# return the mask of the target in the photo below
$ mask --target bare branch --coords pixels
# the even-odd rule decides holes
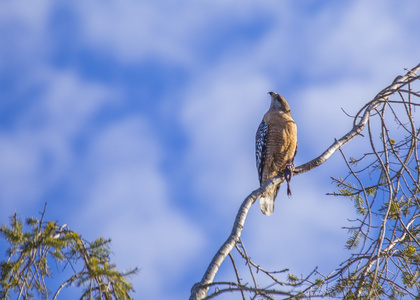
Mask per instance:
[[[382,90],[376,97],[361,108],[354,118],[353,128],[341,138],[337,140],[320,155],[312,160],[295,168],[293,174],[298,176],[319,166],[329,159],[337,150],[361,133],[364,128],[373,114],[378,113],[382,117],[383,112],[377,110],[380,105],[388,102],[390,96],[403,90],[406,85],[411,92],[410,83],[420,78],[416,75],[420,70],[420,64],[407,72],[406,76],[398,76],[391,85]],[[270,180],[263,186],[253,191],[243,202],[236,216],[231,233],[228,238],[214,256],[201,281],[193,286],[191,293],[190,300],[203,299],[206,297],[208,289],[213,283],[214,278],[224,260],[238,242],[249,210],[253,203],[259,198],[272,191],[279,185],[284,182],[284,177],[282,173]],[[386,152],[386,161],[382,162],[382,153],[374,151],[376,156],[381,163],[382,170],[389,170],[390,163],[387,145],[385,140],[386,132],[382,131],[383,145]],[[371,256],[367,263],[363,269],[367,277],[375,257]],[[381,254],[381,246],[384,241],[385,235],[382,235],[382,241],[378,246],[376,254],[378,260]],[[391,203],[394,193],[391,193],[386,216],[390,214],[392,210]],[[356,261],[361,262],[363,258],[359,257],[349,262],[348,267]],[[386,174],[387,185],[391,187],[392,179]],[[333,275],[342,274],[346,268],[349,272],[349,268],[343,267],[341,272],[338,272]],[[408,94],[416,96],[415,91]],[[375,268],[378,269],[379,265],[379,259]],[[363,184],[361,191],[365,191]],[[382,230],[386,224],[382,224]],[[372,147],[374,141],[371,139]],[[409,171],[406,166],[404,170]],[[248,291],[253,289],[248,287]],[[379,182],[378,187],[382,186]],[[375,253],[372,250],[371,254]],[[232,291],[232,288],[227,289]],[[363,257],[370,257],[364,255]]]

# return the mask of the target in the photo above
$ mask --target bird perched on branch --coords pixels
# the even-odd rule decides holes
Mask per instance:
[[[297,127],[291,115],[290,108],[284,97],[274,92],[267,93],[271,96],[271,104],[269,109],[264,116],[262,121],[259,126],[256,135],[256,162],[259,178],[260,186],[264,185],[268,180],[282,172],[287,182],[287,194],[291,197],[290,182],[293,170],[293,161],[297,151]],[[274,203],[279,187],[278,185],[274,190],[270,191],[264,196],[260,198],[260,203],[261,211],[267,215],[272,215],[274,208]]]

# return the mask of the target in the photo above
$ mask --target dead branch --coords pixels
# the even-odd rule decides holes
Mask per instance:
[[[295,168],[294,175],[299,175],[311,170],[319,166],[325,162],[340,148],[361,133],[368,122],[372,113],[375,113],[379,105],[387,102],[392,95],[419,78],[417,74],[420,70],[420,64],[408,71],[406,75],[397,77],[392,84],[384,89],[372,100],[364,105],[355,116],[353,126],[351,130],[339,139],[337,140],[320,155],[312,160]],[[284,176],[281,174],[270,180],[263,186],[255,190],[246,197],[239,209],[235,219],[231,233],[225,242],[216,253],[206,271],[201,281],[193,286],[191,293],[190,300],[206,299],[208,288],[213,285],[213,280],[225,258],[229,255],[234,246],[238,243],[242,232],[249,209],[256,200],[274,189],[279,185],[284,182]],[[377,257],[380,257],[381,251],[377,249]],[[248,291],[254,288],[247,287]],[[380,154],[376,153],[380,160]],[[245,287],[239,287],[243,290]],[[368,266],[365,270],[370,269]],[[388,182],[391,179],[387,178]],[[231,287],[226,290],[231,290]]]

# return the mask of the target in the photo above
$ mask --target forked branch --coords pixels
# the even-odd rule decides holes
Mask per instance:
[[[256,200],[268,193],[285,181],[284,176],[281,174],[270,180],[263,186],[255,190],[245,198],[238,212],[231,233],[225,242],[216,253],[206,271],[201,281],[193,286],[191,293],[190,300],[204,299],[209,288],[213,283],[214,278],[223,262],[239,240],[242,232],[249,209]],[[413,81],[419,78],[417,74],[420,70],[420,64],[407,72],[406,76],[398,76],[391,85],[382,90],[376,97],[361,108],[354,118],[353,128],[346,134],[337,140],[319,156],[310,161],[295,168],[294,175],[299,175],[319,166],[329,159],[333,154],[345,144],[361,133],[365,126],[368,122],[371,115],[380,104],[388,101],[390,96],[399,91],[405,86],[410,84]]]

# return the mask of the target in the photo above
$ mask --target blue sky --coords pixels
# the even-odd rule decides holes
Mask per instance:
[[[397,3],[390,0],[358,1],[180,1],[171,3],[160,1],[83,1],[73,2],[37,1],[36,5],[27,1],[0,1],[0,203],[0,222],[5,223],[15,210],[21,217],[36,216],[48,201],[47,218],[67,224],[87,239],[103,236],[112,238],[114,260],[120,269],[137,266],[141,271],[133,280],[137,299],[186,299],[193,283],[200,280],[208,263],[230,231],[237,210],[244,197],[258,186],[254,154],[254,137],[256,129],[269,104],[268,91],[277,91],[287,98],[298,127],[299,151],[294,163],[301,164],[313,158],[350,129],[352,122],[341,110],[354,113],[399,74],[419,63],[420,37],[419,2],[412,0]],[[343,250],[347,235],[342,228],[354,214],[353,204],[324,195],[334,190],[330,177],[345,174],[345,166],[337,154],[322,167],[292,179],[293,199],[288,199],[281,188],[273,217],[262,216],[257,205],[252,208],[243,235],[247,250],[256,261],[272,269],[288,269],[297,274],[305,274],[317,266],[327,273],[349,254]],[[344,148],[350,153],[359,151],[365,142],[360,136]],[[229,276],[227,266],[220,276]]]

